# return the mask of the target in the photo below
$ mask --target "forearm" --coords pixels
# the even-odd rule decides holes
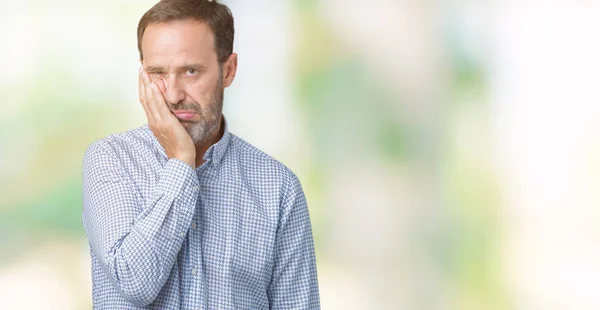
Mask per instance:
[[[155,299],[168,278],[188,229],[190,227],[196,203],[195,199],[180,199],[173,197],[166,193],[161,193],[139,218],[128,233],[122,240],[118,240],[107,252],[103,253],[103,263],[113,279],[125,296],[142,304],[150,303]],[[188,193],[190,197],[197,197],[197,191],[187,185],[181,193]]]
[[[198,180],[193,169],[187,163],[174,159],[168,160],[161,172],[158,182],[142,206],[133,192],[138,191],[116,166],[116,162],[102,162],[107,154],[100,148],[87,155],[88,166],[84,173],[84,210],[83,219],[93,252],[98,257],[103,268],[114,284],[132,302],[139,305],[147,305],[154,300],[168,278],[193,217],[198,195]],[[110,167],[115,169],[106,171],[98,168]]]

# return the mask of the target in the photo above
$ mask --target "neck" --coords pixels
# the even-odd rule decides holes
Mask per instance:
[[[198,167],[202,165],[205,161],[204,156],[208,148],[219,141],[223,135],[224,131],[223,119],[222,116],[220,121],[218,127],[209,134],[204,140],[200,142],[195,145],[196,151],[196,157],[195,166]]]

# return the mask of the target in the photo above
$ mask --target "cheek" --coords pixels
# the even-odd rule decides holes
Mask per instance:
[[[204,96],[204,95],[207,91],[207,87],[204,85],[197,83],[195,84],[191,84],[187,85],[185,91],[187,96],[191,99],[199,103],[202,103]]]
[[[186,90],[187,95],[192,99],[202,105],[206,104],[211,100],[214,95],[216,85],[216,81],[203,81],[201,82],[187,85]]]

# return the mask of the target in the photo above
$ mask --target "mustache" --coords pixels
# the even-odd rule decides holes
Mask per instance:
[[[201,112],[198,103],[194,101],[190,101],[186,102],[182,102],[175,104],[171,106],[171,111],[188,110],[192,110],[198,113],[200,113]]]

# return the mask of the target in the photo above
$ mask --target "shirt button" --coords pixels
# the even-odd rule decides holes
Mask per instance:
[[[192,268],[191,272],[193,276],[196,276],[197,272],[198,271],[194,268]]]
[[[194,229],[196,229],[197,226],[196,223],[192,223],[191,227]]]

